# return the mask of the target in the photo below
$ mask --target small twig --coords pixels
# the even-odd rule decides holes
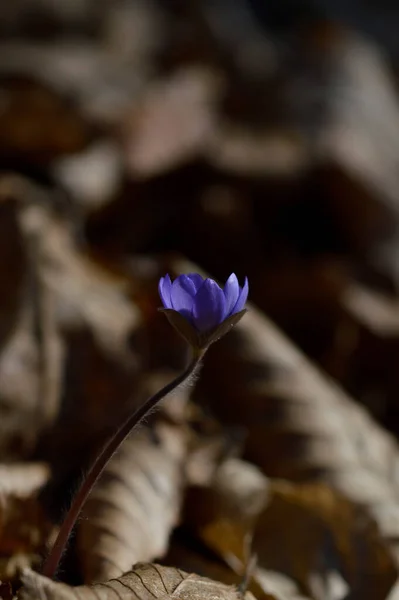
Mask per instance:
[[[238,590],[241,595],[244,596],[252,579],[254,575],[255,570],[257,566],[257,555],[252,552],[253,533],[251,532],[246,535],[244,539],[244,568],[243,577],[241,582],[238,587]]]

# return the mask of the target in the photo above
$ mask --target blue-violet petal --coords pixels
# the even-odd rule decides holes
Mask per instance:
[[[193,283],[195,288],[195,291],[196,293],[201,286],[204,281],[203,277],[200,275],[196,273],[191,273],[187,274],[187,276],[192,282]]]
[[[171,309],[172,307],[171,298],[171,294],[172,282],[168,273],[165,277],[161,277],[158,287],[159,294],[163,304],[164,308]]]
[[[229,316],[237,302],[239,296],[240,290],[239,284],[236,276],[233,272],[228,279],[224,287],[224,292],[226,304],[225,313],[225,317]]]
[[[195,294],[195,287],[192,281],[185,275],[181,275],[173,282],[171,290],[171,300],[173,309],[177,311],[183,311],[181,310],[191,311],[193,304],[193,298]]]
[[[225,298],[223,292],[216,282],[210,279],[206,279],[195,296],[193,310],[193,322],[199,332],[203,333],[209,331],[215,327],[223,321],[225,313]]]
[[[249,288],[248,284],[248,280],[246,276],[245,280],[244,285],[240,292],[237,302],[233,309],[232,314],[239,312],[243,309],[247,300]]]

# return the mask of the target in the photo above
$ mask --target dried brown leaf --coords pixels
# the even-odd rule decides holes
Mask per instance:
[[[123,175],[123,168],[121,151],[116,144],[109,140],[101,140],[79,154],[60,158],[54,165],[54,171],[57,178],[79,204],[81,211],[89,212],[108,203],[120,189]]]
[[[3,311],[7,303],[12,304],[12,309],[7,316],[7,326],[8,334],[0,355],[0,409],[2,413],[0,428],[0,446],[3,458],[18,458],[29,453],[35,445],[38,435],[43,428],[50,425],[58,410],[58,403],[60,395],[61,343],[55,324],[55,313],[47,287],[41,279],[40,240],[33,240],[24,218],[24,207],[18,193],[20,178],[4,175],[0,182],[0,209],[4,211],[8,208],[8,215],[4,212],[2,223],[7,226],[7,235],[1,235],[2,242],[8,246],[1,249],[4,260],[8,270],[8,281],[4,281],[4,292],[2,296]],[[9,220],[13,214],[13,223]]]
[[[0,580],[0,598],[2,598],[2,600],[13,600],[14,596],[11,585],[10,583],[2,583]]]
[[[126,348],[127,340],[132,328],[138,324],[139,319],[138,312],[128,298],[129,284],[126,278],[107,268],[81,249],[77,243],[70,222],[60,217],[53,208],[57,200],[57,196],[26,178],[14,175],[2,178],[0,191],[3,195],[15,198],[19,206],[19,221],[24,244],[30,249],[35,242],[39,241],[37,251],[40,264],[40,275],[43,282],[55,296],[56,310],[60,326],[78,329],[80,325],[87,326],[93,330],[100,345],[106,346],[110,353],[117,353]]]
[[[248,431],[246,455],[261,466],[270,475],[302,480],[311,477],[321,477],[338,486],[352,476],[352,497],[364,502],[376,500],[396,484],[395,467],[399,456],[396,443],[363,409],[319,371],[285,339],[270,321],[252,308],[238,328],[219,342],[216,350],[210,348],[197,389],[200,394],[212,401],[213,407],[221,419],[245,427]],[[367,490],[362,483],[369,479]]]
[[[289,564],[288,572],[310,596],[322,599],[329,595],[339,599],[348,585],[352,596],[371,600],[384,599],[397,579],[398,569],[386,542],[381,535],[376,524],[363,508],[349,501],[333,490],[322,484],[309,484],[295,485],[283,482],[275,482],[272,486],[270,501],[257,522],[253,540],[253,547],[259,558],[259,562],[269,568],[281,571]]]
[[[30,76],[4,76],[0,78],[0,89],[5,101],[4,109],[1,114],[0,123],[0,154],[5,157],[16,156],[35,162],[47,161],[61,155],[81,150],[90,140],[92,135],[91,128],[74,107],[60,94],[46,85],[29,77]]]
[[[235,329],[208,351],[195,392],[198,399],[205,399],[222,422],[242,427],[247,435],[245,456],[258,465],[270,476],[304,481],[313,478],[320,478],[336,487],[355,501],[371,505],[378,502],[393,501],[398,487],[397,466],[399,459],[398,445],[392,436],[374,421],[366,411],[308,360],[277,328],[270,320],[250,305],[248,313]],[[176,260],[171,266],[178,272],[198,272],[199,267],[183,260]]]
[[[177,73],[164,82],[158,82],[148,89],[139,106],[135,107],[126,124],[124,131],[128,167],[133,175],[141,177],[150,177],[187,162],[191,158],[201,153],[212,130],[214,118],[212,107],[220,92],[220,88],[217,73],[193,67]]]
[[[20,226],[18,220],[18,208],[14,199],[3,195],[0,187],[0,253],[1,257],[0,266],[0,280],[2,291],[0,299],[0,344],[3,344],[12,331],[18,316],[18,312],[20,304],[20,299],[23,289],[28,267],[27,258]]]
[[[79,407],[80,421],[77,425],[76,446],[79,453],[83,443],[79,438],[83,432],[85,419],[96,424],[92,435],[97,436],[109,423],[109,398],[119,397],[122,403],[130,395],[135,371],[135,360],[129,344],[131,335],[139,321],[138,311],[128,298],[128,282],[97,263],[78,248],[69,224],[56,215],[53,206],[57,198],[46,189],[21,176],[9,175],[2,178],[0,192],[4,198],[12,199],[18,227],[8,229],[30,255],[19,286],[32,291],[32,295],[24,295],[19,305],[12,299],[19,313],[19,318],[0,358],[1,403],[4,408],[0,428],[0,444],[7,456],[18,457],[31,451],[37,442],[38,434],[53,424],[59,415],[62,384],[66,382],[72,386],[75,401],[81,399],[76,397],[77,380],[82,383],[83,401]],[[74,343],[79,336],[88,338],[89,351],[84,355],[86,364],[75,379],[71,377],[70,368],[71,352],[76,350]],[[61,431],[66,433],[65,421],[74,422],[69,389],[63,391],[65,409]],[[56,457],[65,437],[57,430],[53,438],[51,454]],[[106,418],[93,419],[93,404],[96,416],[103,397],[107,403]],[[15,294],[10,284],[10,298]]]
[[[31,257],[31,281],[35,285],[33,306],[30,298],[23,330],[10,349],[10,356],[5,356],[4,377],[10,391],[8,405],[13,407],[9,420],[18,423],[19,414],[15,414],[13,399],[19,394],[29,411],[33,426],[25,429],[25,433],[48,426],[58,418],[62,385],[63,409],[62,420],[58,419],[51,436],[47,435],[45,445],[53,459],[61,456],[63,470],[72,466],[65,463],[64,443],[74,434],[76,454],[86,450],[93,438],[104,437],[104,428],[115,425],[109,421],[110,403],[117,397],[122,405],[131,396],[136,370],[136,361],[130,345],[132,332],[139,326],[139,312],[128,297],[129,282],[97,262],[78,247],[69,223],[54,214],[51,208],[54,198],[49,192],[24,178],[10,175],[1,182],[9,195],[16,198],[20,207],[20,221],[23,239]],[[22,378],[20,367],[24,360],[29,368],[24,369],[30,377]],[[90,425],[88,437],[86,423]]]
[[[41,234],[46,236],[42,251],[48,267],[44,275],[45,280],[50,288],[56,293],[61,324],[65,327],[78,328],[81,323],[91,328],[99,345],[105,347],[111,354],[122,356],[128,342],[128,338],[133,328],[137,326],[139,319],[137,311],[127,297],[128,287],[127,281],[108,271],[78,249],[69,231],[62,224],[45,216],[41,228]]]
[[[129,353],[123,356],[123,348],[120,349],[122,357],[116,356],[100,345],[94,333],[82,324],[78,329],[64,331],[64,338],[66,346],[63,387],[64,400],[63,411],[46,437],[45,451],[51,458],[53,466],[58,476],[75,467],[80,468],[90,460],[90,454],[99,451],[105,440],[112,433],[128,410],[133,410],[135,399],[136,368],[129,361]],[[64,460],[66,451],[68,460]]]
[[[49,96],[55,96],[54,109],[58,104],[61,114],[64,107],[59,129],[52,132],[54,140],[58,141],[66,126],[75,119],[75,126],[70,139],[71,153],[79,152],[82,146],[77,144],[79,131],[82,141],[90,142],[98,131],[93,132],[89,122],[93,120],[98,123],[116,126],[120,125],[122,115],[131,107],[132,99],[141,88],[146,74],[143,74],[143,65],[135,65],[139,55],[120,57],[137,38],[133,40],[125,31],[129,26],[146,37],[146,41],[152,43],[144,32],[144,24],[141,15],[132,19],[132,13],[138,8],[137,3],[110,7],[109,16],[103,17],[104,5],[100,10],[104,24],[101,35],[110,36],[102,45],[83,37],[78,42],[71,44],[67,38],[54,38],[53,43],[21,36],[18,40],[7,41],[3,39],[0,45],[0,74],[7,76],[10,72],[19,74],[17,81],[27,79],[39,88],[45,87]],[[40,115],[39,108],[35,106],[37,116],[50,122],[53,115]],[[63,9],[60,4],[55,12],[51,9],[52,17],[59,17]],[[114,31],[120,26],[124,27],[122,37]],[[125,11],[129,16],[130,23],[120,15]],[[99,15],[90,17],[90,28]],[[120,45],[121,39],[129,40],[127,44]],[[110,46],[115,46],[115,37],[118,37],[118,48]],[[90,5],[84,4],[82,8],[85,12]],[[153,39],[156,45],[160,41],[158,37]],[[149,12],[153,15],[154,8],[152,4]],[[35,112],[33,108],[30,112],[26,106],[25,113]],[[93,8],[97,13],[98,4],[89,9]],[[54,35],[54,25],[52,21],[51,30]],[[77,145],[72,146],[73,139]]]
[[[28,463],[24,464],[0,465],[0,579],[4,581],[14,577],[18,568],[35,564],[39,562],[46,546],[52,527],[38,501],[38,493],[47,481],[49,476],[48,467],[44,464]]]
[[[139,600],[153,600],[160,597],[164,600],[178,599],[185,600],[189,599],[210,600],[241,600],[242,596],[235,587],[226,585],[194,574],[190,574],[172,567],[166,567],[154,564],[136,564],[133,570],[116,579],[90,586],[81,586],[74,588],[64,584],[55,582],[29,570],[25,571],[23,577],[23,586],[19,595],[19,600],[37,600],[42,597],[48,600],[91,600],[95,597],[99,600],[114,600],[118,598],[135,598]],[[246,592],[244,600],[253,600],[252,594]]]
[[[37,440],[38,434],[42,426],[38,392],[40,383],[39,372],[39,357],[38,348],[33,333],[32,313],[25,308],[21,313],[12,333],[4,346],[0,355],[0,452],[3,459],[19,459],[30,454]]]
[[[141,560],[149,560],[162,557],[167,550],[170,532],[177,522],[179,516],[183,481],[183,463],[185,458],[187,437],[182,428],[160,423],[153,432],[144,429],[133,433],[107,467],[99,483],[88,500],[78,532],[78,544],[86,582],[102,581],[119,576],[133,564]]]
[[[243,577],[241,565],[238,569],[233,569],[219,561],[213,560],[208,556],[204,556],[198,549],[173,541],[171,547],[166,558],[168,565],[177,567],[182,570],[195,573],[202,576],[217,580],[229,585],[241,586],[243,581]],[[249,581],[248,590],[259,600],[306,600],[305,596],[301,595],[294,581],[281,573],[257,568],[256,572],[256,576]]]
[[[44,463],[14,463],[7,465],[0,465],[0,493],[5,494],[13,494],[21,498],[29,496],[40,489],[47,481],[49,477],[49,469]]]
[[[263,177],[267,175],[280,176],[294,176],[301,172],[307,167],[310,160],[304,141],[301,136],[288,130],[277,130],[251,131],[237,124],[221,122],[214,130],[213,134],[209,139],[207,153],[212,164],[224,171],[254,177]]]
[[[324,126],[317,130],[316,144],[321,155],[334,163],[338,163],[343,171],[354,177],[363,189],[366,202],[358,203],[356,199],[345,206],[345,199],[341,203],[338,195],[334,197],[336,208],[342,212],[342,222],[345,227],[345,217],[352,213],[353,218],[347,219],[346,226],[351,228],[355,238],[359,230],[356,219],[369,230],[376,230],[372,218],[375,209],[372,205],[377,202],[387,206],[397,214],[398,208],[396,190],[399,182],[396,163],[399,116],[395,84],[383,55],[377,45],[370,40],[341,29],[328,44],[319,44],[317,36],[310,36],[312,46],[306,41],[307,48],[298,49],[296,71],[291,88],[298,112],[306,108],[303,100],[309,102],[309,96],[318,95],[320,106],[324,108]],[[303,77],[307,77],[306,100],[299,91],[299,86],[303,84]],[[328,63],[331,67],[327,70],[319,67]],[[320,73],[325,79],[320,87]],[[320,92],[324,100],[320,102]],[[300,93],[295,95],[295,89]]]
[[[398,555],[399,509],[397,498],[397,467],[399,456],[396,441],[371,418],[369,414],[342,390],[313,366],[276,328],[270,321],[252,307],[239,327],[218,343],[217,348],[209,350],[202,374],[196,389],[198,396],[206,397],[221,420],[244,428],[247,433],[245,455],[263,468],[268,475],[302,481],[313,479],[324,481],[340,492],[349,500],[367,507],[368,513],[376,519],[381,534],[389,543],[393,551]]]
[[[378,418],[389,428],[395,430],[397,426],[396,412],[398,379],[396,367],[399,349],[399,305],[395,296],[387,293],[380,293],[365,286],[352,284],[343,297],[342,304],[345,312],[341,325],[340,345],[336,350],[343,358],[343,367],[341,371],[341,377],[344,382],[369,409]]]
[[[267,591],[267,578],[261,570],[266,568],[281,572],[297,581],[304,592],[317,599],[328,597],[339,598],[343,588],[349,588],[351,594],[364,598],[383,600],[397,578],[397,567],[393,557],[375,522],[363,507],[357,505],[323,484],[293,484],[281,481],[268,481],[260,472],[256,473],[252,465],[237,460],[226,462],[215,475],[213,489],[192,491],[188,501],[188,512],[191,523],[203,540],[229,564],[244,564],[248,534],[252,537],[252,549],[258,559],[259,568],[255,570],[254,579]],[[260,491],[251,494],[254,485]]]

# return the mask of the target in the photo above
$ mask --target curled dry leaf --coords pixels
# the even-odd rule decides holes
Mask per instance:
[[[320,373],[307,359],[286,340],[270,321],[252,307],[241,324],[224,339],[219,342],[216,350],[210,348],[197,389],[198,395],[212,402],[212,408],[223,421],[244,427],[247,432],[246,456],[262,467],[268,475],[298,480],[321,478],[339,489],[354,500],[371,505],[394,496],[398,483],[396,474],[399,455],[397,444],[369,415],[331,381]]]
[[[122,155],[117,145],[108,140],[101,140],[78,154],[59,159],[54,166],[54,171],[57,178],[75,199],[79,201],[80,211],[89,212],[110,202],[113,197],[120,187],[123,174]]]
[[[3,193],[0,184],[0,253],[1,257],[0,266],[0,281],[2,292],[0,298],[0,344],[3,344],[7,337],[12,331],[18,316],[18,311],[20,304],[20,300],[24,287],[27,270],[27,258],[20,227],[18,220],[18,209],[17,204],[14,199]]]
[[[399,515],[397,466],[399,458],[398,447],[394,439],[370,417],[368,413],[326,376],[311,364],[279,331],[271,321],[251,306],[249,312],[237,328],[218,343],[217,348],[210,348],[196,391],[198,398],[206,398],[222,421],[242,427],[247,435],[245,455],[263,468],[268,475],[301,481],[312,479],[324,481],[343,494],[346,499],[367,508],[367,513],[376,520],[381,535],[389,544],[393,552],[398,556]],[[178,260],[173,263],[178,272],[196,272],[199,268],[186,261]]]
[[[180,509],[183,479],[183,463],[186,451],[186,434],[182,428],[164,424],[159,424],[154,431],[143,429],[138,432],[134,431],[132,436],[124,442],[123,446],[107,467],[99,483],[90,496],[84,512],[84,519],[80,524],[78,532],[78,544],[86,582],[102,581],[119,576],[140,559],[149,560],[160,557],[166,552],[171,530],[176,525]]]
[[[273,323],[251,305],[247,314],[237,327],[209,350],[195,392],[199,400],[205,398],[222,422],[245,428],[247,434],[246,457],[258,465],[270,476],[299,480],[321,478],[337,487],[359,502],[371,503],[380,499],[391,489],[391,495],[399,488],[398,472],[399,452],[397,442],[381,427],[356,402],[310,362],[278,329]],[[197,266],[185,260],[172,261],[173,270],[180,273],[202,272]],[[353,483],[349,491],[349,479]]]
[[[0,221],[6,229],[0,235],[1,243],[5,244],[0,250],[2,257],[1,264],[7,267],[7,279],[2,279],[3,289],[0,311],[0,340],[3,344],[0,360],[0,450],[3,458],[19,458],[31,452],[39,432],[45,425],[49,425],[57,403],[59,388],[59,340],[52,326],[54,312],[50,310],[48,302],[44,303],[45,290],[41,284],[39,271],[41,266],[37,247],[33,248],[23,222],[23,214],[24,210],[17,193],[19,177],[3,176],[0,182],[0,210],[2,214]],[[6,329],[8,333],[4,341],[2,325],[3,320],[7,322]],[[33,291],[33,308],[27,291]],[[11,311],[5,310],[8,305],[13,307]]]
[[[5,581],[14,577],[18,568],[22,566],[32,565],[40,561],[50,534],[52,530],[52,526],[47,519],[38,501],[38,493],[48,479],[49,473],[47,466],[41,463],[24,464],[0,465],[0,580]]]
[[[46,85],[34,80],[28,76],[13,77],[1,76],[0,81],[0,89],[5,101],[5,107],[0,116],[0,153],[2,157],[17,156],[36,163],[40,161],[48,162],[57,156],[81,150],[90,140],[92,136],[91,128],[75,108],[60,94]]]
[[[208,548],[203,548],[184,539],[186,531],[184,531],[181,539],[173,539],[167,557],[162,561],[167,565],[174,566],[189,572],[193,572],[202,576],[217,580],[229,585],[234,585],[242,589],[243,585],[259,600],[306,600],[306,597],[301,594],[296,583],[287,576],[279,572],[259,568],[248,578],[241,562],[237,561],[229,566],[221,561],[215,560],[214,556],[209,556]]]
[[[127,364],[101,346],[92,331],[82,324],[78,329],[64,332],[64,338],[66,345],[63,388],[64,398],[63,410],[46,439],[46,450],[51,459],[54,470],[59,477],[75,468],[81,469],[83,465],[88,463],[92,454],[102,446],[106,439],[119,424],[130,403],[129,397],[134,390],[136,372]],[[69,460],[64,460],[66,451]],[[73,435],[73,444],[70,443]]]
[[[178,72],[166,81],[161,83],[157,82],[143,97],[140,105],[132,111],[125,128],[127,162],[130,170],[135,176],[146,177],[157,175],[164,171],[187,162],[191,158],[201,154],[211,133],[213,124],[213,106],[220,95],[220,81],[217,73],[209,70],[194,67]]]
[[[389,206],[397,214],[397,198],[396,191],[399,181],[396,165],[396,157],[398,149],[399,113],[394,80],[379,48],[370,40],[341,29],[335,37],[335,43],[323,45],[313,43],[308,49],[308,53],[298,51],[306,61],[296,65],[295,84],[290,88],[291,98],[295,98],[296,111],[304,110],[303,96],[296,94],[303,77],[307,77],[306,94],[323,96],[324,120],[325,126],[318,130],[316,143],[323,156],[339,164],[343,170],[357,178],[365,194],[359,204],[353,199],[348,203],[336,196],[333,209],[341,212],[343,225],[352,228],[350,232],[355,239],[360,227],[355,225],[357,220],[374,230],[376,226],[372,218],[378,216],[372,205],[376,199],[383,205]],[[324,66],[330,62],[329,77],[325,77],[322,86],[315,78],[316,72],[325,74]],[[347,213],[356,207],[352,217]],[[311,64],[317,69],[308,69]],[[372,200],[366,196],[375,195]],[[312,36],[314,42],[318,38]]]
[[[11,201],[17,223],[14,228],[9,224],[9,230],[20,245],[28,252],[30,259],[22,273],[19,287],[26,290],[32,289],[33,305],[30,296],[25,295],[26,305],[18,305],[14,286],[3,285],[19,310],[19,318],[0,358],[0,405],[5,405],[0,427],[0,447],[13,457],[29,453],[35,445],[38,432],[52,424],[59,416],[62,384],[66,381],[73,389],[72,397],[80,399],[76,393],[78,374],[71,372],[70,355],[75,349],[74,343],[79,336],[88,339],[89,350],[85,358],[91,368],[95,362],[96,373],[87,368],[83,374],[90,373],[84,383],[84,401],[79,407],[80,421],[76,426],[76,447],[80,443],[82,431],[85,427],[85,420],[96,423],[97,433],[109,425],[109,400],[117,396],[123,402],[132,391],[132,382],[135,374],[133,354],[129,346],[129,338],[139,321],[138,312],[128,298],[128,283],[101,266],[78,248],[69,224],[53,211],[58,196],[22,177],[10,175],[1,180],[0,194]],[[72,432],[65,427],[65,418],[73,423],[69,389],[63,389],[64,411],[61,432],[68,430],[68,439]],[[95,398],[97,411],[101,392],[107,405],[106,419],[93,418],[90,403]],[[65,437],[57,430],[51,450],[52,457],[56,457]],[[15,263],[18,252],[15,248],[14,262],[10,259],[8,267],[14,278],[19,271]],[[103,380],[99,382],[98,373],[104,374]],[[0,206],[6,207],[6,200]],[[31,426],[24,426],[30,420]]]
[[[80,325],[88,326],[93,332],[99,345],[105,348],[109,353],[123,358],[131,331],[138,324],[139,318],[138,313],[127,298],[128,284],[126,280],[105,269],[77,247],[68,228],[45,211],[36,210],[36,234],[43,236],[42,255],[47,267],[43,274],[43,279],[56,295],[57,309],[61,326],[66,329],[78,329]]]
[[[155,564],[136,564],[133,570],[116,579],[90,586],[81,586],[74,588],[61,583],[57,583],[29,570],[25,570],[23,577],[23,586],[19,595],[19,600],[36,600],[41,597],[50,600],[93,600],[94,596],[98,600],[114,600],[118,598],[134,598],[138,600],[152,600],[159,598],[163,600],[183,600],[188,598],[202,600],[242,600],[242,594],[234,587],[171,567],[166,567]],[[254,600],[252,594],[247,592],[243,600]]]
[[[31,249],[33,240],[40,240],[38,251],[40,262],[40,276],[43,282],[55,296],[56,313],[61,327],[78,329],[82,324],[92,329],[99,344],[105,346],[111,352],[117,354],[126,348],[128,335],[139,320],[138,313],[128,298],[129,284],[125,278],[106,268],[94,260],[78,246],[70,223],[56,214],[53,208],[59,199],[56,193],[52,194],[47,190],[26,178],[15,176],[8,176],[1,181],[0,192],[17,199],[19,206],[19,222],[24,245]]]
[[[136,361],[130,345],[132,335],[140,321],[138,311],[128,296],[129,282],[101,265],[79,248],[69,223],[54,214],[51,208],[55,198],[44,189],[21,177],[11,177],[7,179],[9,193],[19,199],[21,228],[26,246],[36,250],[37,265],[32,269],[36,286],[40,285],[41,295],[36,288],[34,295],[38,300],[36,323],[29,322],[28,335],[40,328],[42,342],[32,349],[36,363],[31,377],[36,376],[36,394],[30,390],[29,400],[37,405],[36,413],[46,425],[56,422],[51,437],[47,436],[44,445],[53,460],[61,457],[63,470],[71,468],[73,454],[68,446],[69,463],[64,460],[66,443],[74,436],[74,449],[80,460],[93,438],[97,440],[110,425],[110,402],[117,398],[122,406],[131,394],[136,372]],[[14,377],[13,382],[22,386],[15,369],[10,372]],[[63,405],[61,419],[59,412],[62,396]]]
[[[341,336],[343,343],[337,350],[338,354],[344,355],[344,365],[345,369],[341,375],[347,386],[355,392],[357,397],[378,417],[384,420],[387,426],[394,429],[396,425],[396,415],[398,374],[396,367],[399,348],[399,315],[397,298],[393,294],[379,293],[363,285],[353,284],[347,290],[342,299],[344,314],[342,325],[343,332]],[[344,343],[346,352],[341,351]]]
[[[2,583],[0,580],[0,598],[2,598],[2,600],[13,600],[14,596],[12,589],[12,587],[10,583]]]
[[[49,471],[47,466],[42,463],[16,463],[7,465],[0,465],[0,494],[13,494],[21,498],[29,496],[38,491],[47,481],[49,477]]]
[[[25,308],[21,312],[20,317],[15,325],[13,332],[3,347],[0,357],[0,453],[3,459],[20,459],[30,454],[36,442],[42,424],[38,393],[39,389],[39,356],[32,329],[32,313]]]
[[[375,522],[362,507],[358,506],[323,484],[293,484],[282,482],[273,482],[270,501],[258,521],[254,533],[253,546],[261,564],[269,568],[281,571],[289,563],[288,574],[298,582],[308,595],[321,600],[327,597],[341,598],[349,591],[355,597],[372,600],[385,599],[397,579],[398,569],[387,543],[381,535]]]
[[[252,538],[252,548],[258,559],[258,566],[253,577],[268,592],[268,579],[264,572],[265,568],[284,573],[298,582],[304,592],[317,599],[329,597],[340,598],[343,589],[350,590],[351,595],[372,600],[384,599],[397,578],[397,568],[392,555],[376,524],[364,508],[346,499],[338,493],[321,483],[296,484],[280,481],[269,481],[251,465],[242,461],[235,460],[224,463],[215,476],[213,486],[207,489],[192,490],[188,500],[188,513],[190,521],[203,540],[229,564],[245,563],[246,541],[249,534]],[[252,505],[247,500],[254,497]]]
[[[209,141],[207,153],[212,164],[224,171],[255,177],[264,177],[268,174],[284,176],[292,176],[302,172],[309,163],[309,156],[303,140],[300,135],[292,133],[288,130],[268,130],[252,132],[234,123],[224,123],[218,127]]]

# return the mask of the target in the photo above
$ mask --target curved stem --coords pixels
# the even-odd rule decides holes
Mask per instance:
[[[42,574],[48,577],[53,578],[58,568],[59,563],[73,529],[84,504],[90,493],[109,461],[122,443],[135,427],[162,399],[191,377],[199,366],[204,352],[195,353],[190,363],[184,371],[150,398],[130,416],[126,420],[109,440],[93,463],[73,501],[59,532],[55,542],[42,568]]]

